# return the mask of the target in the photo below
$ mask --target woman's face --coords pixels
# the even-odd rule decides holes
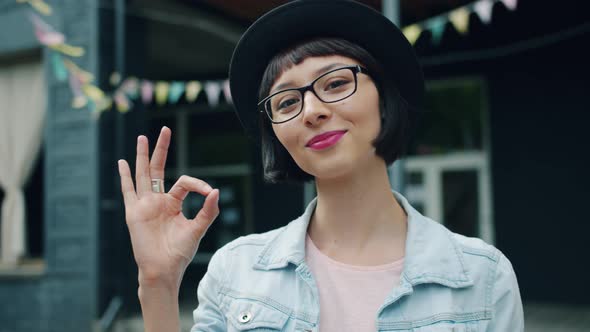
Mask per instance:
[[[298,116],[288,122],[272,125],[275,134],[300,168],[318,179],[336,178],[368,170],[377,163],[384,163],[383,159],[375,154],[375,149],[372,143],[380,131],[379,95],[376,87],[370,77],[362,73],[357,73],[357,91],[346,99],[333,103],[323,103],[310,91],[306,92],[303,99],[303,110]],[[335,55],[322,57],[311,57],[283,72],[272,85],[270,94],[283,89],[305,86],[327,71],[346,66],[361,64],[348,57]]]

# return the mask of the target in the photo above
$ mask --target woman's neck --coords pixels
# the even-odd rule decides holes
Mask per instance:
[[[385,162],[375,163],[371,169],[364,169],[362,173],[343,178],[324,180],[316,179],[316,187],[318,194],[317,206],[311,220],[308,230],[310,236],[315,245],[325,254],[341,262],[357,265],[378,265],[394,261],[404,256],[405,241],[407,228],[405,212],[391,192]]]

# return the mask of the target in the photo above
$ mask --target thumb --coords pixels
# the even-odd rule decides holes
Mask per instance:
[[[194,230],[199,237],[199,241],[202,236],[203,236],[217,216],[219,215],[219,209],[218,205],[219,197],[219,189],[213,189],[207,196],[203,205],[201,209],[193,220]]]

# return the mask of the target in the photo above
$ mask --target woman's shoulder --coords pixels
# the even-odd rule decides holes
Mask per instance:
[[[210,265],[223,265],[227,266],[233,261],[238,261],[242,263],[250,262],[252,264],[258,258],[268,245],[282,233],[284,232],[287,226],[283,226],[275,229],[260,233],[254,233],[238,237],[224,245],[216,251],[210,261]]]
[[[287,226],[283,226],[275,229],[260,233],[254,233],[238,237],[225,245],[220,250],[222,249],[226,251],[235,253],[243,250],[247,250],[265,246],[271,241],[279,234],[284,231]]]
[[[488,243],[481,239],[476,237],[470,237],[451,232],[453,238],[458,245],[458,248],[461,252],[467,268],[473,272],[478,271],[482,272],[487,275],[491,279],[496,281],[503,279],[510,279],[516,278],[512,264],[506,255],[499,249],[493,245]]]

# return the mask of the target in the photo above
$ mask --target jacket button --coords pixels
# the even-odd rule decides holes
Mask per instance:
[[[241,314],[240,312],[238,319],[240,323],[246,323],[250,321],[252,317],[251,313],[249,312],[242,312]]]

